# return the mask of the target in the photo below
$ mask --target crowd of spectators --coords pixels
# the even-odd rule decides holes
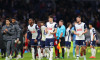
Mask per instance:
[[[99,32],[100,28],[100,16],[99,18],[100,14],[100,2],[98,1],[74,1],[70,0],[72,1],[68,0],[0,0],[0,24],[5,24],[2,22],[4,22],[6,18],[10,18],[14,17],[19,21],[22,26],[26,27],[28,24],[27,22],[29,18],[34,18],[36,21],[43,20],[47,21],[47,19],[49,15],[53,15],[54,17],[54,21],[57,22],[61,19],[65,21],[65,26],[67,22],[69,22],[73,23],[75,21],[76,17],[76,16],[80,16],[82,17],[82,21],[84,21],[88,26],[88,23],[92,22],[92,23],[96,24],[94,25],[96,29],[98,29]]]

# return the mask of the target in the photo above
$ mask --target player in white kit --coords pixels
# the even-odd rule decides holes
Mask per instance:
[[[67,48],[67,58],[69,58],[70,49],[71,45],[71,25],[72,27],[71,23],[67,23],[67,27],[68,27],[66,30],[66,34],[65,41],[65,45]]]
[[[98,41],[95,28],[93,27],[92,23],[89,24],[90,32],[90,37],[91,39],[90,44],[91,52],[92,56],[88,58],[96,58],[95,55],[96,55],[96,51],[95,46],[97,41]]]
[[[77,17],[76,20],[77,20],[77,24],[75,24],[74,29],[75,30],[74,33],[76,36],[76,53],[77,59],[75,60],[79,60],[79,47],[80,45],[83,49],[84,51],[85,49],[85,44],[86,46],[85,41],[85,33],[87,33],[87,27],[85,23],[81,22],[81,17]],[[84,55],[84,60],[86,60],[85,53]]]
[[[53,16],[50,15],[48,19],[50,21],[46,23],[46,30],[45,28],[46,35],[45,48],[48,54],[47,53],[47,57],[50,59],[48,60],[53,60],[53,52],[54,40],[54,35],[57,31],[57,25],[54,21],[53,23]],[[50,53],[50,57],[49,55]],[[50,50],[49,51],[49,49],[50,49]]]
[[[45,43],[46,37],[45,28],[46,28],[43,21],[41,23],[41,31],[42,35],[41,42],[41,48],[42,54],[41,52],[41,57],[45,57],[46,53],[45,55]]]
[[[35,60],[36,56],[36,51],[34,47],[37,46],[35,47],[40,46],[40,41],[37,41],[40,39],[38,39],[40,34],[39,30],[40,31],[38,26],[36,25],[38,24],[35,24],[33,19],[31,18],[30,17],[29,22],[28,31],[31,32],[32,36],[32,39],[30,40],[31,44],[32,54],[32,60]],[[39,60],[42,58],[40,58],[41,56],[40,52],[41,54],[41,49],[39,47],[38,50]],[[28,35],[28,34],[27,33],[27,35]]]

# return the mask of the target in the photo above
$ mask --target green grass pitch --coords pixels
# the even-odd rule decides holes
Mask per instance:
[[[75,60],[77,59],[73,58],[73,52],[72,54],[73,50],[73,44],[71,43],[70,56],[70,58],[67,58],[67,51],[65,54],[65,58],[63,59],[55,59],[54,56],[55,58],[55,54],[53,55],[53,60]],[[100,50],[97,51],[96,56],[96,58],[95,59],[91,59],[89,58],[91,55],[91,51],[89,47],[88,46],[86,56],[87,60],[100,60]],[[21,60],[31,60],[32,58],[32,57],[31,53],[26,53],[25,52],[24,57],[23,59],[18,59]],[[49,60],[45,58],[42,58],[44,59],[40,59],[43,60]],[[6,59],[2,59],[0,56],[0,60],[4,60]],[[81,60],[85,60],[82,58],[78,59]],[[96,49],[99,48],[100,49],[100,47],[96,47]],[[11,60],[15,60],[17,59],[13,59]],[[38,59],[37,58],[37,60],[38,60]]]
[[[53,55],[54,57],[53,56],[53,60],[77,60],[74,58],[73,57],[72,53],[70,53],[70,58],[67,58],[67,54],[65,52],[65,59],[56,59],[54,58],[55,56],[55,54]],[[96,54],[96,58],[95,59],[91,59],[89,58],[91,55],[91,53],[87,53],[86,57],[87,59],[88,60],[100,60],[100,53],[98,53]],[[31,54],[32,53],[26,53],[25,52],[24,57],[23,59],[18,59],[21,60],[31,60],[32,59]],[[44,59],[40,59],[43,60],[49,60],[45,58],[42,58]],[[0,56],[0,60],[4,60],[6,59],[2,59]],[[85,60],[82,58],[80,58],[80,60]],[[11,60],[15,60],[17,59],[13,59]],[[38,59],[37,58],[37,60],[38,60]]]

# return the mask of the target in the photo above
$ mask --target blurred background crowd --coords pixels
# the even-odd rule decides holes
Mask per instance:
[[[82,1],[76,0],[0,0],[0,24],[4,24],[3,25],[5,24],[1,22],[4,22],[5,18],[11,17],[9,18],[13,17],[17,18],[17,19],[19,22],[20,23],[26,27],[28,24],[27,22],[29,18],[33,18],[34,17],[36,21],[43,20],[47,21],[48,15],[53,15],[54,17],[54,21],[57,22],[61,19],[62,19],[66,22],[72,22],[76,20],[76,16],[80,16],[79,15],[82,17],[82,21],[83,21],[88,25],[89,22],[92,22],[96,25],[94,25],[97,30],[100,31],[100,16],[99,18],[100,14],[100,2],[98,1],[81,0]]]

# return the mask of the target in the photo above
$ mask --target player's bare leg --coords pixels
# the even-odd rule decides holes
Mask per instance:
[[[67,58],[70,58],[69,53],[70,55],[70,47],[67,47]]]

